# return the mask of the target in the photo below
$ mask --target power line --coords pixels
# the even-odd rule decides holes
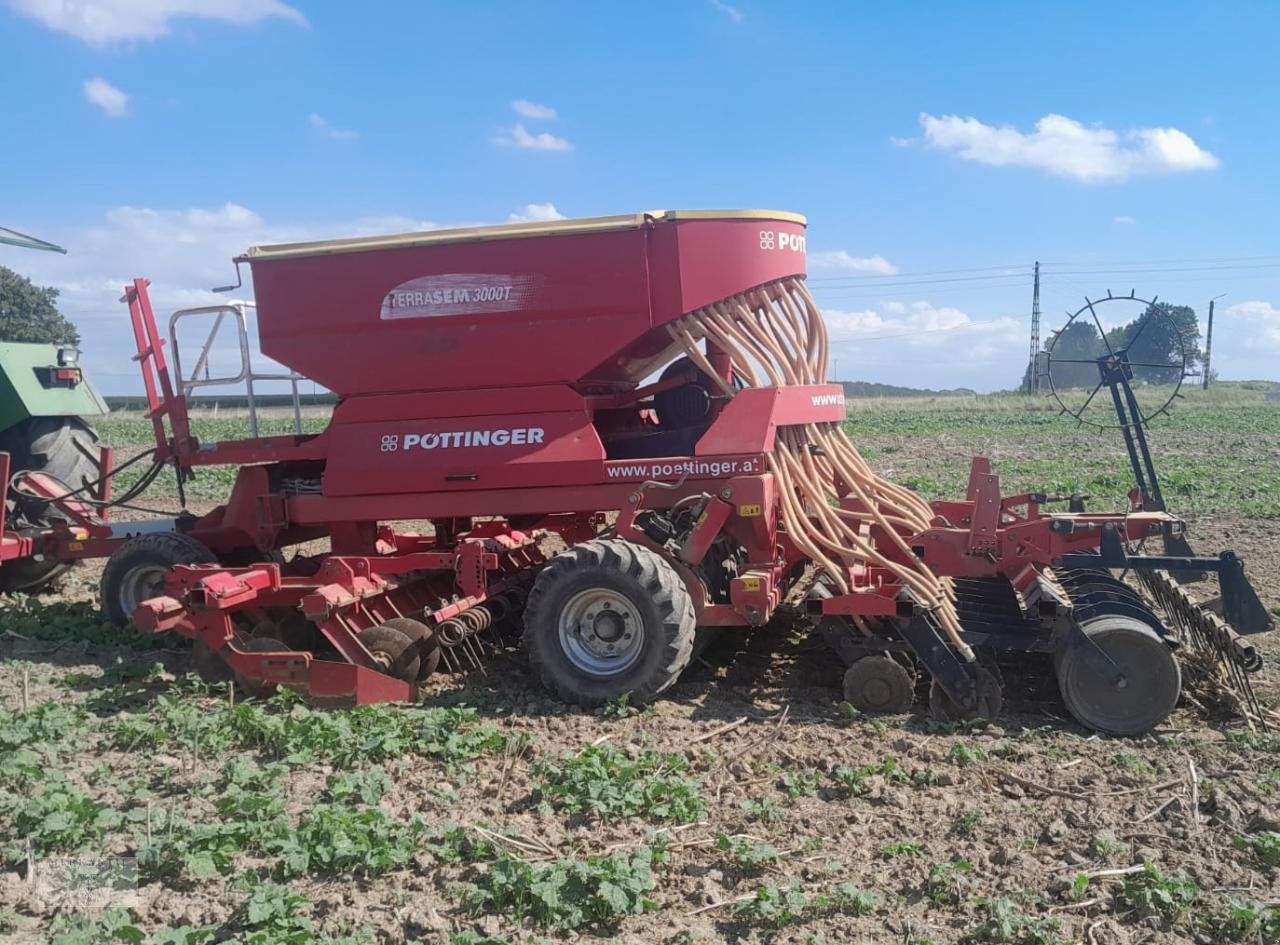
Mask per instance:
[[[849,274],[825,277],[813,277],[808,280],[814,282],[826,282],[844,280],[869,280],[890,278],[962,274],[971,273],[994,272],[1002,270],[1026,270],[1026,263],[1018,263],[996,266],[974,267],[951,269],[943,269],[908,272]]]

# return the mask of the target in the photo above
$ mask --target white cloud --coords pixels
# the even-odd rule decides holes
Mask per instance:
[[[741,24],[745,19],[744,13],[738,8],[727,3],[722,0],[709,0],[710,5],[717,11],[736,24]]]
[[[1127,226],[1136,225],[1137,221],[1134,217],[1126,215],[1120,215],[1113,218],[1113,222],[1118,225],[1125,225]]]
[[[559,212],[552,202],[537,204],[531,203],[509,214],[507,222],[512,223],[555,221],[565,219],[564,215]]]
[[[1268,302],[1256,300],[1236,304],[1226,308],[1223,313],[1227,318],[1240,324],[1248,333],[1241,339],[1248,350],[1280,355],[1280,309]],[[1215,336],[1215,352],[1222,343],[1219,326]]]
[[[516,99],[511,104],[513,111],[522,117],[533,120],[547,120],[554,121],[557,117],[557,112],[555,108],[537,103],[524,99]]]
[[[86,100],[98,107],[106,114],[111,117],[121,117],[126,114],[129,100],[129,96],[100,77],[96,77],[85,82],[83,86],[83,90]]]
[[[555,136],[547,132],[532,134],[525,128],[523,124],[517,123],[509,132],[505,132],[494,139],[495,143],[503,146],[529,150],[550,151],[562,152],[572,150],[572,145],[566,139]]]
[[[238,25],[248,25],[270,18],[280,18],[305,26],[307,22],[301,11],[279,0],[8,0],[8,5],[18,13],[41,23],[51,29],[71,35],[88,43],[99,44],[156,39],[169,34],[173,20],[186,18],[211,20]]]
[[[1033,167],[1084,183],[1117,182],[1136,175],[1207,170],[1219,167],[1219,159],[1199,146],[1187,133],[1175,128],[1137,128],[1123,133],[1098,125],[1089,126],[1064,116],[1049,113],[1037,121],[1034,132],[1025,133],[1010,125],[992,126],[975,118],[952,115],[937,117],[925,113],[920,116],[924,145],[975,162],[995,166]]]
[[[308,115],[308,124],[326,137],[336,140],[354,140],[360,137],[359,132],[351,130],[341,130],[334,127],[322,116],[314,112]]]
[[[810,268],[883,275],[892,275],[898,272],[898,268],[879,254],[868,257],[856,257],[843,250],[811,253],[808,258]]]
[[[857,311],[823,308],[833,349],[859,362],[869,370],[888,367],[889,375],[861,377],[852,369],[843,369],[845,379],[895,379],[890,382],[916,386],[939,387],[963,385],[982,389],[1016,384],[1028,328],[1023,319],[1007,316],[977,320],[958,308],[919,301],[906,303],[889,301],[876,308]],[[946,359],[949,375],[945,381],[910,380],[910,360],[931,352]],[[973,365],[1001,365],[1003,374],[975,376]]]

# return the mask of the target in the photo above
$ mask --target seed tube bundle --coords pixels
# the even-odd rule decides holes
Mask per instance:
[[[781,520],[789,538],[846,594],[849,590],[848,568],[864,564],[888,569],[937,620],[943,631],[966,659],[973,659],[969,647],[962,642],[950,582],[934,574],[911,550],[904,537],[927,529],[934,515],[926,502],[913,492],[874,473],[838,423],[815,423],[780,428],[768,462],[779,486]],[[736,381],[748,387],[824,384],[827,378],[828,338],[822,314],[801,277],[789,277],[734,295],[694,311],[669,324],[668,330],[721,394],[732,398],[740,386],[717,372],[700,348],[703,338],[730,357]],[[873,524],[897,546],[898,556],[889,558],[879,550],[867,531]],[[856,498],[858,509],[840,508],[840,498]]]

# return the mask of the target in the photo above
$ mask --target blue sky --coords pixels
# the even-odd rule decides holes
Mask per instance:
[[[1224,377],[1280,379],[1280,260],[1275,173],[1280,146],[1274,40],[1280,33],[1280,6],[1272,4],[794,3],[700,0],[638,4],[285,3],[281,0],[0,0],[0,100],[5,118],[0,223],[67,245],[67,257],[0,248],[0,262],[64,290],[65,310],[81,325],[87,364],[110,393],[137,389],[119,286],[134,274],[152,277],[161,309],[206,302],[208,287],[233,280],[228,257],[253,243],[537,217],[598,215],[662,207],[780,207],[808,215],[811,281],[832,326],[839,377],[936,387],[1002,388],[1014,383],[1026,358],[1031,261],[1043,260],[1045,327],[1060,325],[1085,295],[1133,289],[1204,309],[1220,292],[1214,363]]]

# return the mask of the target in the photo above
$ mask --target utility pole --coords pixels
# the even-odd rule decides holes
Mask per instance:
[[[1210,385],[1210,361],[1212,341],[1214,310],[1216,299],[1223,297],[1225,293],[1210,300],[1209,306],[1203,368],[1202,389],[1207,390]]]
[[[1040,389],[1037,363],[1040,345],[1040,265],[1037,260],[1034,265],[1034,276],[1033,299],[1031,322],[1030,350],[1027,385],[1027,394],[1037,394]]]

